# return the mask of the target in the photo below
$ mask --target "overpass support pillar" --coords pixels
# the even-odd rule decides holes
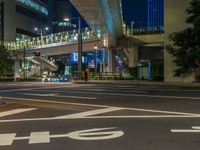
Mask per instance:
[[[130,70],[131,70],[136,67],[138,66],[138,46],[134,46],[128,49],[129,53],[129,59],[128,57],[129,66]]]
[[[108,53],[108,72],[111,73],[115,72],[115,62],[116,54],[115,50],[109,50]]]
[[[14,81],[18,80],[17,79],[18,74],[19,76],[20,68],[20,59],[18,58],[15,59],[14,68]]]

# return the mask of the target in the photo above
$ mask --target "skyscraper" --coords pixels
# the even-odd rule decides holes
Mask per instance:
[[[51,21],[48,23],[52,24],[52,30],[54,33],[61,32],[65,31],[70,29],[71,25],[70,22],[67,22],[63,20],[66,18],[71,18],[72,6],[72,4],[68,1],[70,0],[49,0],[49,4],[50,16],[51,17],[49,21]]]
[[[48,13],[49,15],[48,5],[44,3],[40,0],[0,0],[0,41],[13,41],[18,40],[24,37],[31,36],[36,36],[36,34],[34,31],[34,27],[38,27],[47,25],[48,21]]]
[[[163,30],[164,22],[164,0],[148,0],[148,29],[149,31],[159,29],[159,30]]]

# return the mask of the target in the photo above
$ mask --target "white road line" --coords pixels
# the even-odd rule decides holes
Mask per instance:
[[[32,132],[29,140],[29,144],[42,143],[50,143],[50,133],[48,132]]]
[[[179,129],[181,130],[177,129],[172,129],[171,132],[174,133],[200,133],[200,130],[184,129]]]
[[[126,110],[141,111],[145,112],[160,113],[168,114],[181,115],[186,115],[199,116],[200,114],[188,113],[181,112],[167,111],[154,110],[146,109],[132,108],[125,108]]]
[[[16,100],[22,100],[36,102],[48,103],[57,104],[71,105],[80,106],[95,107],[106,108],[110,107],[112,108],[116,106],[101,105],[93,104],[74,103],[68,102],[54,101],[44,100],[34,99],[24,98],[8,97],[1,97],[5,99]],[[186,115],[199,116],[200,114],[187,113],[183,112],[166,111],[157,110],[145,109],[134,108],[122,107],[118,107],[116,108],[128,110],[140,111],[147,112],[162,113],[167,114],[182,115]]]
[[[102,105],[90,104],[76,103],[67,102],[55,101],[43,100],[35,99],[23,98],[9,97],[2,97],[3,99],[12,100],[21,100],[35,102],[47,103],[56,104],[70,105],[81,106],[94,107],[98,107],[103,108],[108,107],[110,106]]]
[[[20,89],[22,88],[17,89],[3,90],[0,91],[0,93],[6,92],[10,92],[21,91],[26,91],[37,90],[50,89],[57,89],[67,87],[69,87],[69,85],[64,85],[66,86],[55,86],[51,87],[53,86],[48,87],[44,86],[46,87],[31,88],[26,88]]]
[[[84,99],[95,100],[98,98],[94,97],[85,97],[77,96],[63,95],[58,95],[58,93],[50,94],[42,94],[28,93],[17,93],[17,94],[30,96],[34,96],[47,97],[56,97],[65,98],[80,99]]]
[[[200,130],[200,126],[194,126],[191,128],[198,130]]]
[[[58,95],[58,93],[50,94],[42,94],[28,93],[18,93],[16,94],[22,95],[33,96],[48,97],[60,97],[63,98],[61,97],[66,98],[83,99],[94,99],[94,100],[98,98],[94,97],[85,97],[77,96],[63,95]]]
[[[56,117],[52,118],[53,117],[45,118],[35,118],[29,119],[31,118],[19,119],[12,119],[4,120],[0,120],[0,123],[6,123],[17,122],[21,122],[38,121],[47,121],[64,120],[81,119],[154,119],[158,118],[160,119],[165,118],[163,119],[168,118],[183,118],[185,119],[198,118],[199,120],[200,116],[195,116],[179,115],[151,115],[141,116],[137,115],[139,116],[92,116],[76,118],[54,118]]]
[[[16,133],[12,133],[8,134],[0,134],[0,146],[3,146],[12,145],[14,139],[16,135]]]
[[[30,111],[38,109],[36,108],[25,108],[23,109],[16,109],[8,111],[2,112],[0,112],[0,117],[4,117],[7,116],[21,113]]]
[[[106,113],[120,110],[123,110],[123,108],[113,107],[108,107],[108,108],[93,110],[84,112],[72,114],[71,115],[67,115],[55,117],[56,118],[64,118],[62,119],[67,118],[81,118],[90,116],[95,115]]]
[[[85,92],[75,91],[67,91],[71,93],[87,94],[103,95],[119,96],[132,97],[145,97],[154,98],[158,98],[173,99],[189,99],[196,100],[200,100],[200,97],[189,97],[173,96],[169,96],[165,95],[167,96],[158,95],[154,95],[140,94],[130,94],[126,93],[128,94],[124,93],[125,94],[119,93],[113,93],[103,92],[105,93],[99,92],[89,92],[83,91]]]
[[[112,127],[108,128],[97,128],[84,130],[80,130],[68,133],[69,134],[64,134],[50,135],[50,133],[49,131],[41,132],[31,132],[30,137],[29,136],[21,137],[15,137],[17,133],[0,134],[0,146],[8,146],[12,145],[13,141],[16,140],[29,140],[29,144],[35,144],[46,143],[50,143],[50,138],[69,138],[77,140],[91,140],[89,141],[98,140],[105,140],[112,139],[120,137],[124,135],[124,132],[119,130],[113,130],[117,128],[115,127]]]
[[[92,89],[82,89],[80,90],[86,91],[99,92],[120,92],[125,89],[114,89],[116,90],[112,89],[98,89],[94,88]],[[149,92],[142,90],[137,90],[139,89],[133,91],[133,90],[130,92],[139,93],[147,93]],[[124,93],[124,94],[129,92],[131,91],[126,91],[128,90],[122,92]]]
[[[20,95],[34,96],[38,96],[45,97],[54,96],[56,94],[42,94],[28,93],[16,93]]]

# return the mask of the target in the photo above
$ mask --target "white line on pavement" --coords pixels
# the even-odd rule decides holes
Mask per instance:
[[[16,133],[0,134],[0,146],[8,146],[12,145],[13,141],[16,140],[29,140],[29,144],[37,144],[46,143],[50,143],[50,138],[69,138],[77,140],[87,140],[91,141],[96,140],[107,140],[116,138],[120,137],[124,135],[124,132],[120,130],[113,130],[117,128],[115,127],[111,127],[107,128],[98,128],[83,130],[74,131],[66,134],[60,134],[50,135],[50,133],[49,131],[41,132],[31,132],[30,137],[29,136],[21,137],[16,137]]]
[[[77,96],[63,95],[58,95],[57,93],[51,94],[41,94],[27,93],[17,93],[17,94],[30,96],[34,96],[47,97],[56,97],[65,98],[80,99],[84,99],[95,100],[98,98],[94,97],[85,97]]]
[[[11,133],[9,134],[0,134],[0,146],[12,145],[14,139],[16,135],[16,133]]]
[[[176,133],[200,133],[200,130],[184,129],[172,129],[171,132]]]
[[[8,111],[2,112],[0,112],[0,117],[3,117],[16,114],[30,111],[38,109],[36,108],[25,108],[23,109],[16,109]]]
[[[32,132],[29,140],[29,144],[42,143],[50,143],[50,133],[48,132]]]
[[[143,109],[133,108],[117,107],[102,105],[87,104],[79,103],[73,103],[56,101],[52,101],[33,99],[20,98],[4,97],[6,99],[22,100],[35,102],[50,103],[55,104],[74,105],[79,106],[96,107],[100,107],[105,109],[99,109],[90,111],[90,113],[93,113],[93,115],[102,114],[102,112],[107,112],[120,110],[124,109],[125,110],[130,110],[146,112],[162,113],[167,114],[167,115],[152,115],[130,116],[89,116],[89,111],[85,112],[74,114],[75,116],[73,118],[73,114],[69,115],[65,115],[65,117],[61,116],[63,117],[58,118],[54,117],[46,118],[32,118],[18,119],[4,120],[0,120],[0,122],[12,122],[31,121],[41,121],[54,120],[77,119],[96,119],[103,118],[107,119],[124,118],[200,118],[200,114],[196,114],[179,112],[163,111],[157,110]],[[174,114],[172,115],[168,115],[169,114]],[[77,116],[80,115],[80,117]]]
[[[115,107],[110,107],[106,108],[94,110],[84,112],[72,114],[70,115],[59,116],[55,118],[64,118],[62,119],[67,118],[81,118],[90,116],[95,115],[106,113],[120,110],[123,110],[123,108]]]
[[[69,85],[64,85],[66,86],[55,86],[45,87],[31,88],[25,88],[21,89],[21,88],[16,89],[2,90],[1,89],[0,93],[6,92],[10,92],[21,91],[26,91],[37,90],[50,89],[56,89],[60,88],[69,87]]]
[[[103,95],[119,96],[132,97],[145,97],[154,98],[158,98],[173,99],[189,99],[196,100],[200,100],[200,97],[188,97],[174,96],[170,96],[156,95],[140,94],[130,94],[126,93],[128,94],[124,93],[125,94],[121,93],[113,93],[103,92],[105,93],[99,92],[89,92],[83,91],[85,92],[75,91],[69,91],[67,92],[73,93],[88,94]]]
[[[43,100],[37,99],[23,98],[9,97],[2,97],[3,99],[12,100],[19,100],[28,101],[37,102],[46,103],[57,104],[70,105],[81,106],[94,107],[98,107],[103,108],[108,107],[110,106],[103,105],[89,104],[77,103],[65,102],[59,101],[55,101]]]
[[[200,118],[200,115],[198,116],[179,115],[149,115],[151,116],[148,115],[144,116],[92,116],[76,118],[54,118],[56,117],[52,118],[53,117],[45,118],[35,118],[29,119],[31,118],[21,119],[12,119],[4,120],[0,120],[0,123],[4,123],[19,122],[37,121],[47,121],[64,120],[81,119],[152,119],[161,118],[159,119],[164,118],[187,118],[185,119],[190,118],[188,119],[193,118]]]
[[[55,101],[44,100],[36,99],[23,98],[9,97],[1,97],[5,99],[16,100],[22,100],[36,102],[48,103],[57,104],[72,105],[80,106],[95,107],[106,108],[110,107],[112,108],[115,106],[102,105],[92,104],[76,103],[67,102]],[[122,107],[116,107],[116,108],[129,110],[140,111],[147,112],[162,113],[167,114],[182,115],[186,115],[199,116],[200,114],[186,113],[182,112],[166,111],[157,110],[145,109],[134,108]]]
[[[200,126],[194,126],[191,128],[198,130],[200,130]]]

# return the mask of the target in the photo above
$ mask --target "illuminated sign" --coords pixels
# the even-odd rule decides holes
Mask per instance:
[[[78,53],[72,53],[71,56],[71,63],[73,64],[77,64],[78,62]]]

